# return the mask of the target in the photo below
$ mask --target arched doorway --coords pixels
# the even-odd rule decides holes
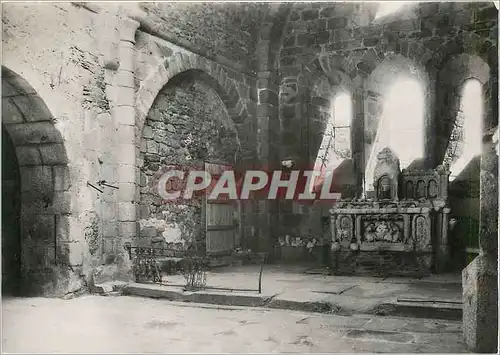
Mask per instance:
[[[211,164],[233,166],[237,162],[241,147],[236,126],[223,99],[224,91],[211,76],[202,71],[191,69],[176,75],[161,89],[153,103],[145,120],[140,144],[139,167],[141,173],[139,211],[141,233],[138,243],[151,243],[172,248],[182,248],[192,245],[200,253],[207,252],[207,211],[209,207],[205,200],[183,200],[177,203],[163,203],[152,183],[157,175],[162,173],[164,167],[172,165],[187,169],[204,169]],[[240,219],[237,205],[232,216],[228,215],[228,219]],[[236,245],[241,234],[237,232],[234,239]]]
[[[5,291],[12,294],[27,295],[57,295],[65,292],[69,283],[71,268],[69,261],[69,219],[71,214],[70,183],[66,150],[62,136],[54,124],[54,119],[44,102],[34,89],[21,76],[2,66],[2,233],[2,273],[5,278]]]
[[[20,187],[20,174],[15,149],[11,139],[2,124],[2,177],[1,181],[2,187],[2,296],[16,296],[20,294],[21,278],[21,235],[20,214],[21,210],[20,203],[21,192]]]

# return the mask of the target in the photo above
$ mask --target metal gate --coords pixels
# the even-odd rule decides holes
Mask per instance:
[[[205,221],[206,251],[207,255],[229,255],[234,249],[239,225],[237,222],[238,207],[236,201],[228,199],[222,198],[215,200],[209,200],[206,195],[204,198],[204,217]],[[226,170],[233,169],[229,165],[214,163],[205,162],[205,171],[209,172],[212,177],[212,187],[215,186],[219,176]]]

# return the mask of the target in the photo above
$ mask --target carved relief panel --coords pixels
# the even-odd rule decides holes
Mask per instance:
[[[414,218],[414,239],[417,245],[421,248],[427,247],[430,241],[430,230],[428,220],[425,216],[419,215]]]
[[[379,218],[366,218],[363,222],[363,229],[362,242],[371,243],[377,242],[392,243],[402,243],[404,238],[404,222],[402,216],[399,216],[395,218],[389,218],[382,220]]]
[[[353,238],[353,221],[351,216],[341,216],[338,219],[337,233],[336,238],[338,242],[343,243],[350,243]]]

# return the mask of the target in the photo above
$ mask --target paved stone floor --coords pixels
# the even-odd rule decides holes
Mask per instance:
[[[270,310],[257,308],[225,307],[178,303],[152,299],[120,296],[88,296],[69,300],[38,298],[26,298],[6,299],[2,300],[2,349],[4,353],[102,353],[107,352],[126,353],[150,352],[155,353],[188,352],[212,353],[219,352],[361,352],[435,353],[451,353],[465,352],[462,339],[460,322],[391,317],[355,316],[348,317],[336,315],[314,314],[280,310]]]

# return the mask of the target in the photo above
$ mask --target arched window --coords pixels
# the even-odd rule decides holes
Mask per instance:
[[[394,151],[400,160],[400,166],[402,170],[412,163],[411,162],[424,156],[424,93],[420,82],[413,78],[407,77],[403,77],[396,81],[383,96],[383,112],[380,119],[375,140],[368,158],[367,166],[365,176],[365,183],[368,191],[373,191],[373,185],[374,171],[377,160],[377,154],[383,149],[387,147]]]
[[[352,105],[351,96],[346,93],[341,93],[334,99],[332,113],[329,118],[318,153],[315,164],[315,169],[323,171],[334,171],[342,162],[342,161],[351,157],[351,132],[352,110]]]
[[[474,157],[478,156],[481,152],[482,124],[482,111],[483,107],[482,90],[482,84],[476,79],[468,79],[464,84],[461,97],[460,106],[449,141],[448,148],[445,155],[445,163],[450,165],[450,180],[452,181],[458,176]]]

